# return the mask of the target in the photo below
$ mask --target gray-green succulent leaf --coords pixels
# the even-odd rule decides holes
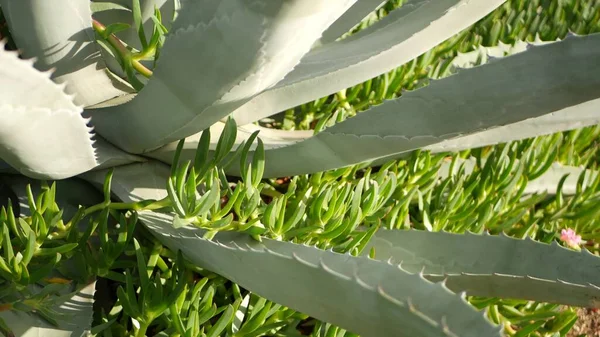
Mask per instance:
[[[4,311],[0,313],[0,318],[15,336],[24,337],[37,337],[41,336],[54,337],[85,337],[90,336],[95,288],[95,281],[86,286],[78,289],[71,287],[66,291],[72,291],[59,298],[56,304],[52,309],[56,316],[61,318],[57,319],[58,327],[51,324],[38,316],[30,313],[15,311]]]
[[[13,38],[26,58],[36,58],[36,67],[43,71],[55,69],[52,75],[54,82],[66,85],[65,91],[72,96],[75,104],[83,106],[93,105],[118,96],[131,92],[131,86],[108,75],[105,63],[95,42],[95,34],[92,28],[90,0],[70,0],[57,3],[40,0],[27,0],[21,1],[1,0],[0,4],[10,26]]]
[[[359,0],[339,18],[325,31],[323,32],[322,36],[315,44],[313,48],[335,41],[351,30],[351,29],[360,24],[361,21],[377,9],[384,5],[387,2],[383,0]]]
[[[236,0],[216,1],[184,1],[168,36],[159,61],[150,81],[134,99],[122,105],[96,109],[89,111],[97,131],[112,143],[129,152],[138,153],[147,152],[169,143],[194,134],[212,125],[261,92],[278,82],[297,65],[301,58],[326,28],[356,0],[336,0],[317,4],[299,0],[289,1],[266,1],[244,2]],[[138,132],[129,132],[130,123],[135,124]]]
[[[377,260],[390,260],[401,265],[406,270],[412,272],[422,272],[425,277],[433,281],[445,280],[445,284],[454,291],[459,292],[465,291],[469,295],[489,297],[515,298],[583,307],[597,307],[600,303],[600,257],[594,255],[584,249],[580,252],[561,246],[554,240],[551,245],[529,239],[514,239],[503,234],[499,235],[457,234],[442,232],[379,230],[364,250],[375,249]]]
[[[82,116],[82,107],[74,102],[73,96],[64,92],[65,86],[54,82],[51,78],[51,72],[40,72],[33,67],[33,60],[24,60],[19,58],[17,53],[4,50],[4,44],[0,43],[0,85],[3,89],[0,93],[0,157],[21,174],[38,179],[61,179],[68,178],[89,170],[110,167],[145,160],[139,157],[123,152],[101,138],[94,135],[87,119]]]
[[[356,34],[342,40],[327,44],[313,50],[304,57],[298,66],[279,83],[236,110],[232,115],[240,125],[253,122],[293,107],[356,85],[404,64],[424,53],[455,34],[467,28],[502,4],[506,0],[474,0],[470,1],[452,0],[417,0],[409,1],[378,22]]]
[[[364,336],[490,336],[500,336],[500,328],[488,322],[482,313],[477,311],[466,302],[464,298],[448,290],[444,284],[427,281],[420,273],[409,273],[394,264],[299,244],[263,239],[261,243],[242,233],[222,232],[211,240],[203,238],[205,231],[188,226],[177,229],[172,228],[173,219],[171,215],[152,212],[141,212],[139,218],[156,237],[169,248],[182,251],[186,257],[195,264],[224,276],[250,291],[273,301],[331,323]],[[167,193],[160,182],[167,178],[170,170],[167,166],[155,162],[129,165],[115,169],[113,179],[114,193],[126,202],[165,197]],[[85,173],[86,180],[100,184],[102,177],[101,172]]]
[[[600,118],[598,106],[599,64],[595,61],[600,52],[600,33],[586,36],[572,36],[558,42],[526,45],[520,43],[514,48],[500,47],[492,52],[509,51],[517,54],[495,59],[483,65],[472,67],[471,62],[459,62],[467,67],[448,77],[434,81],[426,87],[405,93],[399,98],[390,100],[313,135],[306,131],[283,131],[260,128],[260,138],[265,142],[266,158],[265,177],[277,177],[318,172],[380,159],[388,160],[401,157],[417,149],[423,149],[441,152],[470,148],[516,140],[597,123]],[[176,146],[172,143],[147,155],[170,164]],[[200,134],[187,139],[182,158],[192,159]],[[250,136],[259,127],[249,125],[239,127],[238,143]],[[235,175],[239,174],[237,166],[232,166],[228,173]],[[218,134],[223,125],[215,125],[210,129]],[[555,64],[569,64],[569,67],[556,67]]]

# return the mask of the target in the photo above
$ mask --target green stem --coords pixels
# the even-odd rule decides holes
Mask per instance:
[[[147,330],[149,326],[149,323],[143,322],[138,322],[140,323],[140,327],[138,331],[137,331],[135,336],[138,337],[145,337],[146,335]]]
[[[153,57],[154,56],[156,52],[156,48],[151,46],[149,46],[149,47],[141,52],[133,54],[132,56],[132,60],[136,61],[143,60],[149,57]]]
[[[86,209],[84,213],[83,217],[87,216],[93,213],[97,212],[106,208],[117,210],[128,210],[141,211],[154,210],[162,208],[171,206],[171,200],[167,197],[158,201],[152,200],[145,200],[137,202],[129,203],[105,203],[105,202],[94,205]]]
[[[153,72],[140,63],[132,54],[114,34],[111,34],[105,38],[111,46],[115,48],[121,59],[125,63],[131,63],[132,67],[141,74],[147,78],[149,78],[152,76]],[[105,26],[96,20],[92,20],[92,25],[94,29],[100,36],[104,36],[106,30]]]

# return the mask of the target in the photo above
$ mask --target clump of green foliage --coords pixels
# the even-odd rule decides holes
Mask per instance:
[[[264,154],[261,141],[250,165],[244,160],[257,135],[234,150],[235,124],[229,120],[213,158],[209,156],[210,132],[203,133],[194,162],[176,162],[167,181],[168,198],[130,203],[115,202],[110,192],[112,175],[107,176],[99,202],[76,206],[76,212],[67,216],[57,194],[61,183],[41,183],[37,195],[29,187],[26,193],[28,214],[15,209],[16,194],[5,198],[0,214],[0,279],[2,283],[0,311],[36,312],[53,325],[66,313],[57,311],[56,293],[61,300],[81,291],[81,286],[92,279],[98,279],[92,333],[101,336],[342,336],[356,335],[267,300],[218,275],[187,262],[179,252],[172,252],[137,223],[137,213],[147,210],[176,212],[175,226],[192,225],[206,230],[206,239],[224,231],[244,232],[259,240],[266,238],[300,243],[357,255],[363,252],[370,237],[378,228],[403,229],[413,228],[432,231],[498,233],[545,242],[558,241],[560,229],[571,228],[581,235],[588,250],[598,254],[600,175],[584,189],[582,174],[575,194],[565,197],[559,184],[558,193],[523,196],[527,183],[547,172],[554,162],[597,169],[599,162],[598,126],[458,153],[431,154],[421,150],[404,159],[371,168],[361,165],[308,175],[263,180]],[[454,37],[406,65],[380,77],[285,112],[279,120],[262,120],[261,125],[290,130],[321,130],[383,101],[427,83],[426,79],[444,77],[450,60],[480,44],[490,46],[538,37],[546,41],[564,37],[569,30],[584,34],[600,31],[600,6],[585,6],[579,1],[515,1],[510,1],[466,31]],[[565,336],[577,318],[574,309],[551,304],[517,300],[470,297],[469,302],[478,309],[488,308],[487,316],[513,336]],[[120,61],[131,84],[139,90],[143,85],[134,71],[146,72],[139,60],[158,55],[165,31],[157,10],[155,32],[143,51],[122,50]],[[100,37],[118,55],[119,43],[109,34],[128,27],[95,25]],[[402,3],[392,0],[357,27],[362,29]],[[227,178],[224,168],[240,160],[241,179]],[[442,178],[439,174],[444,164],[459,171]],[[207,192],[200,199],[190,198],[201,185]],[[468,156],[475,162],[471,170],[462,165]],[[0,320],[0,329],[9,336],[8,327]],[[233,149],[236,156],[225,156]]]

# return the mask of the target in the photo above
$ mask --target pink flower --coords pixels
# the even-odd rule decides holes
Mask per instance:
[[[569,246],[573,248],[578,248],[582,241],[581,236],[576,234],[575,230],[568,228],[570,229],[563,229],[561,232],[560,240],[564,242]]]

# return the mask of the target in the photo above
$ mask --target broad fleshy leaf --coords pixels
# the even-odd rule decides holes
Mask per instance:
[[[302,245],[265,239],[260,243],[243,234],[231,233],[219,233],[212,241],[202,238],[204,231],[187,227],[175,229],[171,226],[173,219],[169,214],[141,212],[140,219],[161,242],[172,249],[181,250],[194,264],[221,274],[249,290],[268,299],[365,336],[500,336],[499,328],[493,326],[461,297],[448,291],[443,284],[428,282],[418,274],[410,274],[395,265],[366,258],[359,258]],[[164,196],[167,192],[161,187],[169,172],[169,167],[154,162],[116,168],[113,183],[115,194],[127,202]],[[87,179],[100,183],[102,177],[99,172],[85,174]]]
[[[63,93],[63,87],[56,84],[50,79],[50,74],[37,71],[32,65],[33,62],[19,59],[17,53],[4,51],[4,45],[0,43],[0,126],[0,157],[24,175],[42,179],[50,177],[63,178],[75,175],[88,170],[98,165],[94,151],[91,130],[87,125],[88,121],[81,116],[82,109],[73,103],[71,97]]]
[[[299,65],[282,81],[235,111],[232,115],[240,125],[244,125],[304,103],[317,99],[358,84],[391,70],[421,55],[440,43],[467,28],[501,5],[505,0],[417,0],[409,1],[372,26],[345,39],[316,48],[304,57]]]
[[[73,95],[76,104],[86,106],[96,104],[132,91],[130,86],[108,75],[105,65],[95,44],[95,34],[91,27],[91,13],[89,0],[63,0],[59,1],[29,0],[16,1],[8,0],[1,0],[0,4],[9,24],[13,38],[25,57],[37,59],[36,67],[41,70],[55,69],[52,80],[66,85],[66,92]]]
[[[18,172],[30,177],[40,179],[61,179],[71,177],[88,170],[126,164],[145,159],[121,151],[98,136],[93,140],[92,128],[88,126],[89,120],[82,117],[82,108],[73,102],[73,97],[64,93],[64,85],[59,85],[50,80],[51,72],[39,72],[33,66],[33,61],[19,59],[17,52],[4,51],[4,45],[0,43],[0,87],[4,88],[0,92],[0,157]]]
[[[382,230],[375,234],[365,251],[374,248],[376,252],[376,258],[380,260],[390,260],[411,272],[423,272],[424,276],[433,281],[446,280],[446,285],[454,291],[465,291],[470,295],[490,297],[515,298],[585,307],[600,307],[600,258],[585,250],[578,252],[561,246],[555,241],[551,244],[540,243],[528,238],[523,240],[501,235],[456,234],[443,232],[429,232],[413,230],[404,231],[396,230]]]
[[[597,105],[600,94],[596,88],[600,85],[600,64],[595,61],[600,53],[600,34],[584,36],[572,36],[562,41],[512,49],[518,53],[504,58],[494,59],[483,65],[461,70],[456,74],[432,82],[429,86],[405,93],[398,99],[387,101],[310,137],[310,132],[298,131],[284,131],[261,129],[259,136],[265,144],[267,165],[265,169],[265,177],[276,177],[317,172],[380,159],[388,160],[400,157],[416,149],[447,151],[454,147],[469,148],[531,137],[596,123],[600,115]],[[173,159],[174,145],[169,145],[148,155],[168,163]],[[188,139],[182,155],[186,159],[191,159],[199,136]],[[241,126],[238,132],[239,143],[258,127],[252,126]],[[239,174],[237,166],[230,168],[229,174]],[[575,118],[583,118],[579,123]],[[215,124],[214,129],[222,128]]]
[[[73,295],[61,299],[57,305],[53,310],[57,313],[63,316],[56,322],[60,325],[56,327],[34,314],[12,311],[4,311],[0,313],[0,317],[16,336],[23,337],[82,337],[90,335],[92,321],[93,307],[93,301],[95,290],[95,281],[81,289]]]
[[[454,152],[468,149],[540,136],[600,124],[600,99],[595,99],[539,117],[526,119],[522,121],[445,141],[423,148],[433,153],[444,152]],[[459,68],[470,68],[494,59],[526,51],[530,46],[548,44],[554,42],[541,41],[538,37],[534,42],[528,42],[520,41],[512,45],[502,43],[494,47],[485,47],[479,46],[475,51],[458,55],[452,62],[453,66]]]
[[[335,41],[356,26],[371,13],[384,5],[387,1],[379,0],[359,0],[325,31],[320,39],[316,42],[314,47],[326,44]]]
[[[347,10],[356,0],[333,0],[316,4],[302,0],[241,2],[237,0],[217,1],[183,1],[169,35],[161,52],[161,57],[150,81],[134,99],[123,105],[96,109],[88,111],[98,132],[110,142],[132,153],[142,153],[194,134],[210,126],[259,93],[278,82],[297,65],[301,58],[329,25]],[[130,125],[136,125],[136,132],[130,132]]]

